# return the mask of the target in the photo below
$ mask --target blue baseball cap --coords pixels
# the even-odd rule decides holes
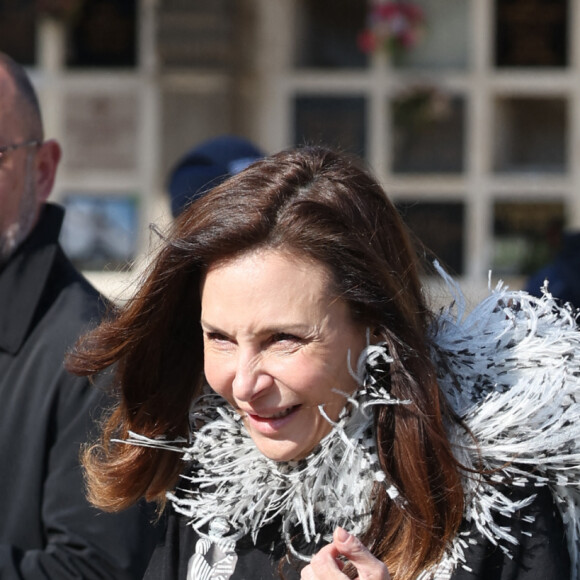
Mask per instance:
[[[264,157],[264,153],[246,139],[234,136],[224,135],[205,141],[193,148],[183,156],[171,172],[169,177],[168,188],[170,196],[172,213],[175,218],[184,210],[186,206],[229,177],[238,173],[260,158]]]

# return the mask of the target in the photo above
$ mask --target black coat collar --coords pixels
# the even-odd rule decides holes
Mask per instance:
[[[65,211],[57,205],[46,204],[43,210],[39,221],[31,233],[0,271],[0,349],[12,354],[18,352],[26,337],[45,288],[55,258],[59,250],[58,239]]]

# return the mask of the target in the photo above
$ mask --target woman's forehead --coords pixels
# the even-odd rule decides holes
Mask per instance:
[[[206,277],[209,272],[235,264],[245,263],[249,270],[249,265],[270,256],[275,257],[278,262],[284,262],[290,267],[300,270],[318,271],[320,275],[330,284],[333,280],[333,274],[330,266],[312,257],[305,252],[284,246],[277,246],[273,247],[260,245],[252,247],[232,255],[224,256],[210,263],[203,271],[201,277],[201,281],[202,289]]]

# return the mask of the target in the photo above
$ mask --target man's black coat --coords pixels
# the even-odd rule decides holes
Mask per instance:
[[[91,507],[85,498],[82,473],[79,463],[79,451],[102,411],[103,393],[86,379],[72,376],[63,367],[64,355],[82,332],[97,321],[105,306],[103,299],[75,269],[65,256],[57,241],[63,216],[62,208],[46,204],[39,223],[29,237],[0,270],[0,579],[5,580],[134,579],[142,577],[157,534],[149,523],[151,514],[137,507],[118,515],[103,514]]]

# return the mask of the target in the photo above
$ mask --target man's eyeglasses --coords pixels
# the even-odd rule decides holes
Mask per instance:
[[[36,147],[42,144],[42,140],[31,140],[26,142],[8,145],[0,147],[0,164],[3,162],[7,154],[12,151],[22,148],[31,147]]]

